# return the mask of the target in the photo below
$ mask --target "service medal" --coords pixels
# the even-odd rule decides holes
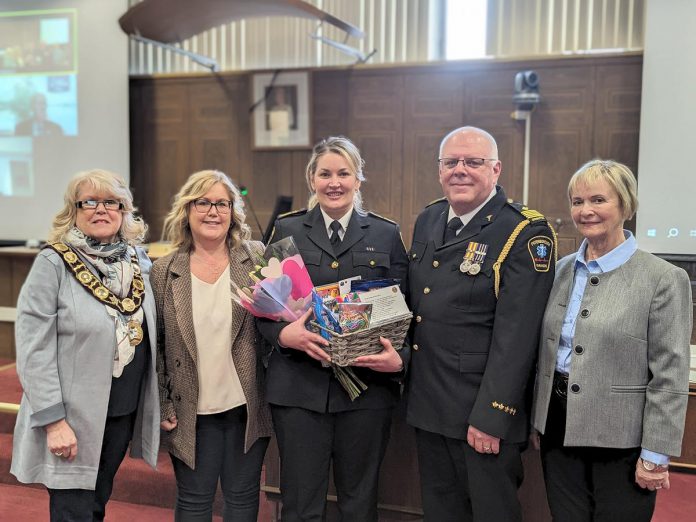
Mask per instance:
[[[471,261],[467,259],[464,259],[459,268],[460,268],[460,272],[465,273],[469,272],[470,269],[472,265]]]
[[[471,242],[467,245],[467,249],[464,258],[465,262],[460,265],[460,270],[464,273],[474,276],[480,272],[488,250],[488,245],[476,242]]]

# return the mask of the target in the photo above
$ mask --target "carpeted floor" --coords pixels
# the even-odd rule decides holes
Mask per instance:
[[[173,520],[173,513],[170,507],[174,502],[176,491],[171,462],[166,452],[162,452],[158,462],[158,472],[154,471],[141,460],[127,458],[116,477],[112,499],[108,506],[106,521],[156,522]],[[0,522],[48,522],[48,497],[44,489],[36,486],[20,486],[9,473],[11,453],[11,439],[15,418],[14,414],[0,412]],[[658,494],[657,507],[652,522],[690,522],[696,519],[696,473],[686,473],[672,472],[670,476],[672,485],[671,490],[663,490]],[[0,359],[0,402],[19,403],[21,396],[21,389],[13,361]],[[259,522],[271,522],[275,505],[267,500],[262,492],[260,502]],[[219,497],[216,501],[216,513],[220,513],[221,506]],[[221,517],[215,516],[214,521],[221,521]]]
[[[166,451],[162,451],[159,456],[157,470],[152,470],[143,460],[126,457],[115,478],[112,499],[107,506],[107,521],[151,522],[170,521],[174,519],[171,507],[175,504],[176,486],[170,457]],[[48,495],[41,485],[20,485],[9,472],[12,450],[12,434],[16,417],[14,413],[0,413],[0,522],[39,522],[48,521]],[[0,359],[0,402],[19,404],[22,392],[14,362]],[[265,495],[261,493],[258,522],[269,522],[274,508],[273,504],[265,500]],[[215,521],[221,521],[222,500],[219,491],[214,504]]]

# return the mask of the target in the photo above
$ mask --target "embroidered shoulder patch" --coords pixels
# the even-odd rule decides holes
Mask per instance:
[[[535,236],[528,241],[528,249],[531,256],[535,271],[540,272],[548,272],[551,265],[553,243],[551,239],[545,236]]]

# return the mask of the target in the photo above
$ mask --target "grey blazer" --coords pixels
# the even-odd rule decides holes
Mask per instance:
[[[565,445],[619,448],[639,447],[667,455],[680,456],[686,414],[692,321],[692,300],[690,282],[685,271],[644,251],[638,250],[625,264],[613,271],[597,275],[589,280],[583,296],[574,336],[568,394]],[[555,279],[544,317],[532,414],[533,425],[542,434],[545,429],[560,335],[573,283],[575,253],[562,259],[557,266]]]
[[[45,249],[38,254],[19,295],[15,328],[17,351],[17,369],[23,392],[14,434],[11,472],[23,483],[41,483],[53,489],[71,488],[93,490],[96,482],[112,379],[113,359],[116,340],[113,320],[106,310],[68,271],[59,255],[50,249]],[[146,289],[143,310],[148,327],[150,359],[141,391],[130,454],[145,459],[153,468],[156,464],[159,447],[159,406],[156,369],[156,329],[155,304],[149,282],[150,260],[139,248],[140,264]],[[66,418],[77,437],[78,455],[72,463],[48,452],[44,425]]]

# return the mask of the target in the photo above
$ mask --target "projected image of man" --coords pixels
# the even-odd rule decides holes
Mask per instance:
[[[18,123],[15,128],[15,135],[20,136],[62,136],[64,133],[60,125],[52,121],[47,118],[47,101],[45,95],[41,93],[37,93],[32,96],[31,102],[32,110],[32,116]]]

